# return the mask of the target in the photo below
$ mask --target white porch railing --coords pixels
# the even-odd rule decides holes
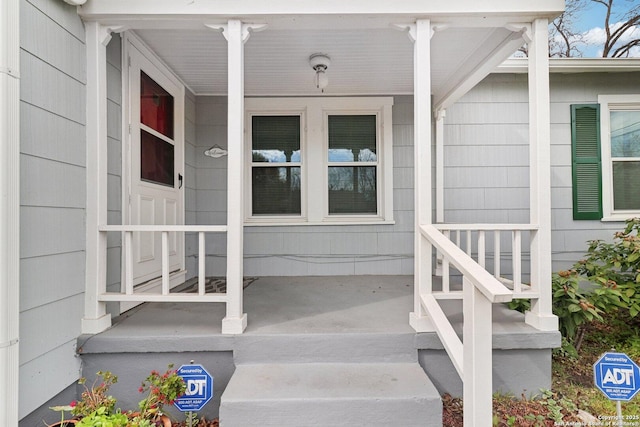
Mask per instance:
[[[420,289],[419,293],[420,301],[429,316],[442,343],[463,383],[464,417],[464,426],[477,426],[491,425],[492,415],[492,304],[511,301],[515,293],[492,275],[479,263],[474,260],[433,225],[420,225],[421,238],[437,251],[443,262],[443,291],[437,292]],[[460,339],[437,300],[441,299],[463,298],[463,340]],[[444,286],[444,275],[448,276],[449,266],[457,269],[462,276],[462,291],[455,292]],[[482,240],[484,236],[479,238],[480,254],[484,253]],[[447,226],[450,232],[457,226]]]
[[[484,269],[493,270],[493,276],[512,290],[512,298],[538,299],[539,292],[533,291],[530,285],[525,283],[522,277],[530,271],[530,263],[527,258],[532,252],[530,246],[538,230],[538,226],[527,224],[434,224],[433,226],[453,242]],[[439,298],[452,298],[461,297],[461,291],[451,291],[451,269],[450,261],[438,252],[438,271],[442,276],[442,294]],[[503,260],[510,260],[510,273],[505,273]],[[487,259],[493,258],[493,265],[487,265]],[[523,250],[523,243],[528,243],[529,247]],[[503,241],[509,242],[503,246]]]
[[[205,270],[206,256],[205,233],[226,233],[228,227],[224,225],[107,225],[99,227],[99,233],[118,232],[122,233],[122,248],[123,254],[124,284],[122,292],[106,292],[98,294],[98,300],[105,302],[109,301],[122,302],[219,302],[230,303],[226,293],[205,293],[205,283],[206,275]],[[170,292],[169,245],[169,236],[171,232],[185,233],[189,232],[198,234],[198,293],[184,293]],[[133,233],[161,233],[161,292],[138,292],[134,284],[133,270],[134,262]]]

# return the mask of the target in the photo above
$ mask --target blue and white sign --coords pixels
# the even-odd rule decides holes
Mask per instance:
[[[640,367],[624,353],[604,353],[594,365],[594,379],[596,387],[599,389],[611,400],[630,401],[640,390]]]
[[[183,365],[177,370],[177,374],[182,377],[186,384],[186,393],[175,401],[174,405],[182,412],[196,412],[201,410],[213,397],[213,378],[201,365],[195,364]]]

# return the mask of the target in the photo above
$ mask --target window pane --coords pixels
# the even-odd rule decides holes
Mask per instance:
[[[146,74],[141,71],[140,90],[141,90],[140,107],[140,122],[173,140],[174,137],[174,98],[164,89]]]
[[[328,183],[329,197],[329,214],[377,214],[376,166],[355,166],[353,167],[329,167],[329,179]]]
[[[640,157],[640,111],[612,111],[610,116],[611,136],[611,153],[612,157]]]
[[[141,180],[174,187],[174,146],[167,142],[141,129]]]
[[[254,167],[252,170],[252,215],[298,215],[301,213],[300,182],[300,167]]]
[[[377,160],[376,149],[376,115],[331,115],[328,117],[329,137],[329,162],[374,162]]]
[[[268,162],[273,163],[300,162],[300,116],[252,116],[252,154],[253,162]]]
[[[640,210],[640,162],[635,161],[631,162],[613,162],[614,210]]]

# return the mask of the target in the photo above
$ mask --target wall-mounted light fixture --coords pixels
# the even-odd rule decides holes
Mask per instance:
[[[225,149],[221,147],[216,144],[212,147],[204,152],[205,155],[211,157],[215,158],[219,158],[227,155],[228,151]]]
[[[309,59],[309,63],[312,68],[316,73],[314,83],[315,81],[316,88],[323,90],[327,87],[329,82],[328,77],[326,72],[331,62],[329,57],[325,54],[320,53],[316,53],[311,55]]]

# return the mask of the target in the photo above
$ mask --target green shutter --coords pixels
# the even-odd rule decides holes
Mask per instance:
[[[600,138],[600,112],[598,104],[585,104],[583,105],[571,105],[572,156],[573,209],[573,220],[579,220],[602,219],[602,184]]]

